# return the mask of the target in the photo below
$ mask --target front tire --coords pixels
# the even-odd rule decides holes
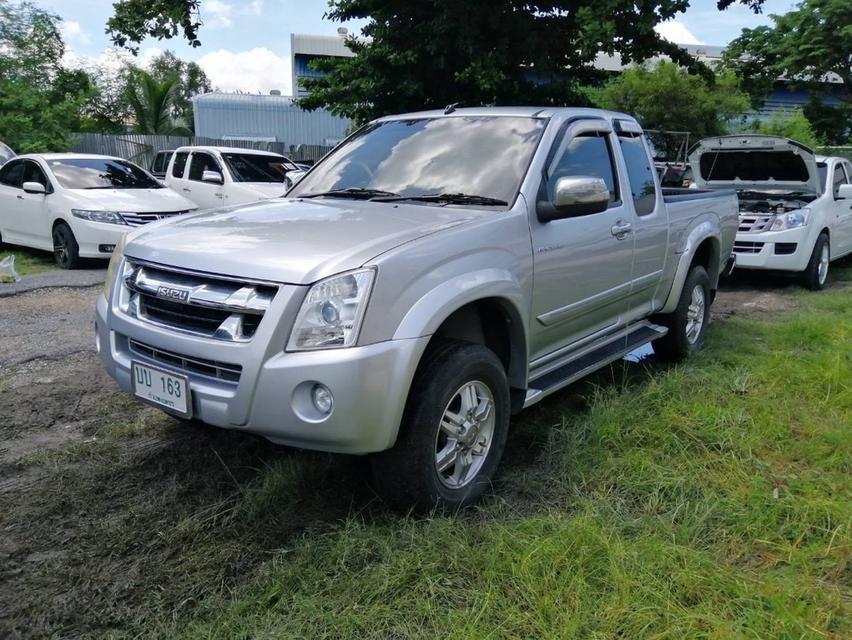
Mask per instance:
[[[492,351],[481,345],[461,342],[448,342],[440,345],[427,354],[418,370],[411,388],[397,441],[392,448],[370,457],[375,489],[390,505],[401,510],[438,508],[456,510],[476,502],[490,485],[502,456],[508,432],[510,405],[508,382],[503,365]]]
[[[807,267],[800,275],[802,285],[811,290],[817,291],[824,289],[828,281],[830,261],[830,242],[827,233],[821,233],[816,242],[810,259]]]
[[[54,228],[52,233],[54,249],[54,256],[57,266],[63,269],[75,269],[80,266],[79,247],[72,231],[68,225],[64,223],[59,223]]]
[[[679,361],[703,347],[709,319],[709,313],[712,296],[709,277],[704,267],[697,265],[691,268],[685,281],[678,304],[673,312],[656,318],[657,322],[668,328],[668,332],[663,338],[653,341],[653,348],[658,358],[665,361]]]

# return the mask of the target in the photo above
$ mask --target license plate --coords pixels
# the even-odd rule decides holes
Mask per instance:
[[[132,387],[135,396],[145,401],[183,417],[190,418],[191,414],[190,390],[187,377],[179,375],[148,365],[133,361],[131,365]]]

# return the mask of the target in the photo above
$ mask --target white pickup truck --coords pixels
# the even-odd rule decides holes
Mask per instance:
[[[818,291],[827,284],[830,262],[852,252],[852,163],[843,158],[815,156],[811,150],[800,143],[780,137],[756,135],[734,135],[704,139],[690,152],[690,162],[695,173],[696,186],[703,189],[737,189],[740,201],[740,216],[734,251],[737,256],[737,268],[796,272],[804,286]]]
[[[282,196],[304,173],[305,167],[298,165],[282,155],[271,152],[239,148],[204,146],[185,146],[177,149],[170,158],[165,175],[165,184],[191,200],[202,209],[249,203]]]

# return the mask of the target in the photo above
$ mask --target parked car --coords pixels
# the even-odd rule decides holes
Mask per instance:
[[[68,269],[79,266],[80,258],[108,258],[127,230],[158,220],[182,214],[197,208],[192,202],[156,182],[147,172],[130,162],[109,156],[70,154],[29,154],[16,157],[0,167],[0,239],[4,242],[53,252],[58,266]]]
[[[314,167],[286,198],[189,216],[129,235],[112,257],[104,295],[98,299],[96,328],[101,359],[122,389],[177,416],[262,435],[276,443],[334,452],[371,455],[376,487],[392,504],[458,507],[476,500],[492,480],[505,446],[509,416],[650,341],[659,356],[676,360],[702,347],[719,274],[729,267],[739,208],[734,192],[661,191],[641,128],[631,116],[591,109],[523,107],[446,110],[382,118],[360,129]]]
[[[0,140],[0,167],[16,155],[14,151],[7,145]]]
[[[188,146],[177,149],[170,160],[165,179],[166,184],[192,200],[203,209],[254,202],[260,200],[282,196],[295,181],[292,177],[288,182],[288,175],[301,176],[304,170],[284,156],[269,152],[238,148],[199,146]]]
[[[161,180],[165,178],[167,169],[171,158],[174,153],[174,150],[162,150],[157,152],[151,162],[149,169],[150,173],[155,177]]]
[[[740,199],[740,215],[735,247],[738,268],[790,272],[797,273],[804,286],[816,290],[824,288],[828,279],[830,262],[852,252],[852,164],[842,157],[818,157],[806,146],[782,137],[755,135],[736,135],[704,139],[689,153],[698,187],[706,189],[736,189]]]

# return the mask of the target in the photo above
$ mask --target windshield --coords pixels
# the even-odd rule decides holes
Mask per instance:
[[[511,204],[514,200],[547,120],[524,117],[484,116],[452,116],[444,117],[386,121],[366,126],[346,143],[328,156],[296,185],[288,195],[296,196],[346,190],[365,190],[405,196],[420,196],[436,194],[468,194],[502,201]]]
[[[235,182],[243,182],[284,183],[287,172],[297,168],[289,160],[281,156],[271,155],[232,153],[223,153],[222,155],[232,175]]]
[[[84,158],[70,158],[49,161],[49,165],[60,186],[67,189],[154,189],[163,187],[141,168],[127,161],[116,159]]]

